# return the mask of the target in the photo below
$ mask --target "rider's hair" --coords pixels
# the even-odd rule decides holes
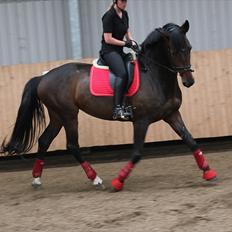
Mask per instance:
[[[113,0],[113,1],[108,8],[108,10],[112,8],[117,2],[117,0]]]

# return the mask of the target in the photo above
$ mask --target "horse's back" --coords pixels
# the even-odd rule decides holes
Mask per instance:
[[[38,97],[42,100],[45,105],[53,105],[53,103],[59,104],[63,105],[68,103],[71,104],[74,98],[76,86],[78,85],[78,81],[80,80],[83,73],[88,73],[91,66],[89,64],[77,63],[67,63],[51,70],[49,72],[42,76],[42,78],[38,86],[37,91]]]

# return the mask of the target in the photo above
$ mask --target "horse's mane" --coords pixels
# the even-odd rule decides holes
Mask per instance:
[[[161,28],[157,28],[152,31],[147,37],[141,45],[143,52],[147,48],[159,42],[162,37],[161,33],[163,32],[169,34],[172,38],[172,40],[175,45],[175,47],[179,48],[180,46],[181,37],[179,36],[181,35],[180,26],[177,25],[173,23],[167,23]]]
[[[179,26],[173,23],[168,23],[162,27],[163,30],[167,32],[173,32],[171,31],[178,30],[180,27]]]

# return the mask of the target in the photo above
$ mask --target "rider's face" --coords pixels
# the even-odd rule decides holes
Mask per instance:
[[[117,4],[119,8],[124,10],[126,8],[127,4],[127,0],[118,0],[117,3]]]

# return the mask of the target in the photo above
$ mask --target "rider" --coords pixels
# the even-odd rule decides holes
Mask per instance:
[[[131,48],[134,46],[132,40],[133,40],[131,34],[129,30],[129,20],[127,12],[125,9],[127,4],[127,0],[113,0],[113,3],[109,10],[102,16],[103,28],[102,44],[100,54],[103,59],[110,69],[116,76],[116,79],[114,89],[114,96],[113,119],[119,119],[126,120],[128,119],[122,106],[123,102],[124,94],[127,83],[127,76],[128,76],[126,68],[124,61],[126,55],[123,51],[123,47]],[[126,40],[123,40],[125,36]]]

